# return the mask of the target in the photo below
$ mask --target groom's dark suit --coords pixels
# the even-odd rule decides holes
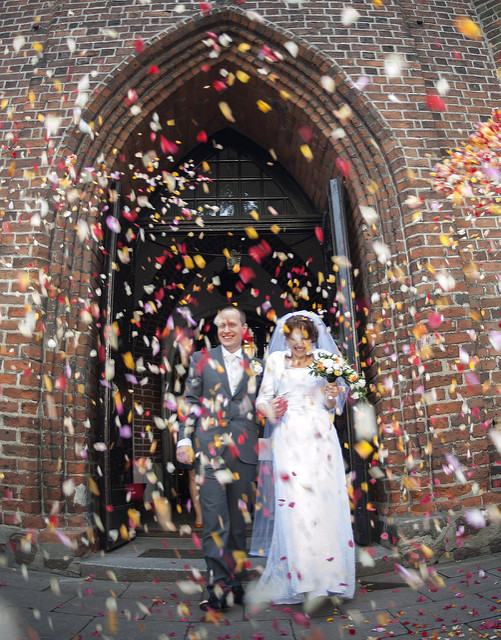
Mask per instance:
[[[208,568],[207,581],[209,589],[217,583],[227,588],[240,584],[235,572],[235,558],[246,549],[246,533],[245,510],[249,511],[252,494],[252,483],[256,474],[258,436],[254,405],[260,380],[260,362],[242,355],[242,377],[232,394],[221,346],[215,348],[193,354],[185,390],[185,400],[190,406],[190,412],[178,436],[191,438],[197,458],[197,471],[204,478],[199,490],[204,524],[203,549]]]

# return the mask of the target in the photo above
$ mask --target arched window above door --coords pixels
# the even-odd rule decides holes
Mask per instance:
[[[208,178],[207,182],[189,185],[179,193],[181,200],[176,210],[171,208],[173,216],[182,227],[190,225],[189,215],[202,218],[205,223],[216,229],[231,222],[238,225],[270,228],[274,223],[282,228],[312,228],[322,217],[296,182],[267,151],[233,129],[224,129],[193,149],[187,156],[185,161],[193,162],[197,172]],[[149,199],[158,207],[165,198],[165,193],[161,190]]]
[[[209,142],[193,152],[193,157],[204,154],[203,160],[196,163],[203,173],[213,180],[204,187],[198,186],[192,198],[185,197],[186,201],[204,215],[247,220],[254,219],[293,218],[314,213],[313,208],[292,178],[273,160],[272,156],[243,136],[235,131],[227,129],[214,136]]]

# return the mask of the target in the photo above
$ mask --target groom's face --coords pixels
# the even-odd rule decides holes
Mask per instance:
[[[243,336],[247,328],[247,324],[242,324],[239,312],[235,309],[226,309],[219,313],[215,321],[217,328],[218,338],[222,346],[223,346],[231,353],[236,351],[241,347]]]

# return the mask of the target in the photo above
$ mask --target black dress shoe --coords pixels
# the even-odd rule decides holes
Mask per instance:
[[[208,599],[202,600],[199,604],[200,609],[205,612],[216,611],[223,611],[227,610],[227,606],[226,597],[218,598],[214,592],[210,592]]]
[[[232,587],[231,586],[231,590],[233,595],[233,599],[234,603],[238,605],[242,605],[244,602],[245,591],[242,585],[236,585]]]

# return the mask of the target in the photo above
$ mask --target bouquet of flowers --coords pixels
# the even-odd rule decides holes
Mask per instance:
[[[352,393],[353,399],[366,399],[367,392],[365,378],[359,373],[340,355],[331,353],[316,353],[312,363],[309,367],[309,372],[312,376],[325,378],[329,383],[334,381],[340,377],[346,382]]]

